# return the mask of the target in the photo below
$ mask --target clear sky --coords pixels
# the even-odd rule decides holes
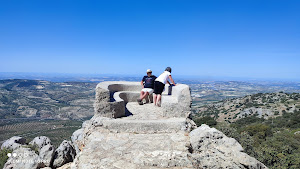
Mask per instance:
[[[0,72],[94,73],[103,74],[143,74],[149,67],[157,76],[168,66],[172,66],[174,75],[201,76],[213,77],[217,76],[222,77],[271,78],[300,79],[300,0],[294,0],[203,0],[158,0],[139,0],[135,1],[127,0],[96,0],[37,0],[0,0]]]

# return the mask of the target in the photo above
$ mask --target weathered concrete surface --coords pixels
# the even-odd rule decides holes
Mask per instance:
[[[142,88],[139,82],[110,81],[104,82],[98,84],[96,88],[96,99],[94,107],[95,107],[95,113],[105,117],[113,118],[122,117],[126,115],[126,104],[131,102],[135,102],[139,98],[139,94]],[[165,89],[167,89],[163,92],[161,104],[163,113],[163,116],[168,117],[179,117],[186,118],[189,114],[191,109],[190,108],[191,102],[190,91],[189,86],[182,84],[178,84],[172,88],[172,95],[167,95],[167,90],[169,85],[166,85]]]
[[[96,94],[94,106],[95,114],[98,114],[104,117],[115,118],[125,116],[125,105],[124,101],[119,101],[111,102],[111,94],[109,90],[101,88],[97,86],[96,90]]]
[[[191,161],[188,160],[188,147],[185,145],[188,141],[188,136],[184,134],[184,131],[180,131],[173,133],[145,134],[125,133],[127,132],[113,133],[106,129],[97,127],[92,131],[90,131],[91,134],[86,137],[85,146],[82,152],[77,157],[72,165],[72,168],[83,168],[87,169],[98,168],[108,169],[113,168],[128,168],[132,169],[137,168],[193,168]]]
[[[191,111],[191,107],[192,101],[191,97],[190,90],[189,86],[182,84],[180,84],[173,87],[172,88],[172,95],[169,95],[163,94],[162,99],[161,106],[163,110],[164,114],[164,116],[169,117],[188,117]],[[168,88],[168,85],[166,85],[166,88]]]
[[[145,104],[141,106],[136,102],[128,102],[126,106],[127,110],[133,115],[122,118],[123,119],[129,119],[136,120],[134,119],[147,120],[162,119],[166,119],[169,117],[164,117],[164,115],[163,111],[161,107],[154,106],[154,104],[152,103]]]

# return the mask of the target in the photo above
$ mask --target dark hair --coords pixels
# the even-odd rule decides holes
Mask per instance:
[[[168,67],[164,70],[170,72],[171,74],[171,67]]]

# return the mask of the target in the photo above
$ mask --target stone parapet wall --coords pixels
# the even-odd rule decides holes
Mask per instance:
[[[135,102],[139,98],[139,94],[142,89],[142,87],[139,82],[115,81],[105,81],[107,82],[102,82],[97,85],[96,90],[96,95],[94,107],[95,109],[95,114],[105,117],[116,118],[125,116],[126,110],[126,104],[129,102]],[[191,100],[190,89],[188,85],[180,84],[176,86],[172,87],[172,95],[167,95],[169,85],[166,85],[165,90],[162,96],[162,103],[161,101],[162,108],[165,117],[186,117],[190,114],[191,110]]]

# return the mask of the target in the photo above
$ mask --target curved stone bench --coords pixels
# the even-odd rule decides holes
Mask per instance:
[[[137,82],[114,81],[105,81],[107,82],[102,82],[97,85],[96,89],[95,104],[94,103],[95,114],[99,114],[104,117],[115,118],[121,117],[125,116],[126,111],[126,107],[125,106],[128,100],[127,98],[134,98],[128,96],[131,95],[137,96],[136,92],[140,91],[143,87]],[[125,90],[126,91],[131,91],[126,94]],[[123,94],[120,93],[125,93]]]
[[[105,81],[107,82],[102,82],[97,85],[96,90],[96,99],[94,107],[95,109],[95,113],[105,117],[116,118],[125,116],[126,112],[126,104],[129,102],[135,102],[139,97],[142,87],[139,82],[115,81]],[[166,89],[163,93],[161,105],[165,117],[185,117],[190,114],[191,101],[190,90],[188,85],[180,84],[172,88],[172,95],[167,95],[168,84],[165,88]]]

